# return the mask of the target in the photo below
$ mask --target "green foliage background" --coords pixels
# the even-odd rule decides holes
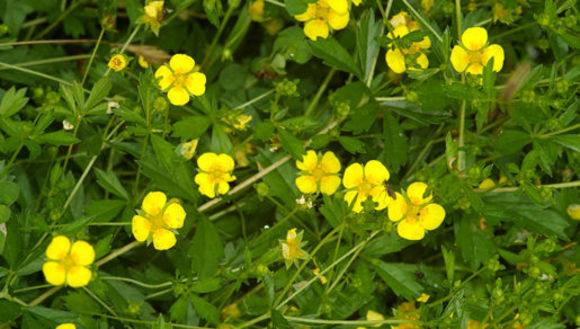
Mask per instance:
[[[429,302],[417,305],[417,325],[427,328],[467,328],[469,319],[484,322],[492,328],[572,328],[579,325],[578,223],[565,212],[569,205],[579,202],[580,142],[578,110],[580,63],[577,1],[436,1],[427,15],[420,1],[366,1],[352,9],[349,26],[325,40],[308,41],[293,16],[306,8],[304,0],[266,1],[267,23],[252,22],[249,15],[250,1],[178,0],[166,1],[167,14],[158,38],[138,24],[144,3],[138,0],[4,1],[0,2],[0,159],[0,328],[53,328],[64,322],[74,322],[78,328],[306,328],[352,328],[373,324],[364,321],[368,309],[384,314],[383,328],[406,318],[398,306],[428,293]],[[399,239],[384,211],[351,214],[341,195],[312,198],[312,208],[296,203],[301,196],[293,183],[298,171],[293,163],[308,149],[335,151],[344,165],[376,159],[387,165],[395,191],[403,190],[413,181],[426,181],[448,214],[443,225],[418,243]],[[156,87],[152,68],[142,69],[135,58],[144,45],[168,54],[184,53],[194,57],[207,77],[207,92],[183,107],[169,106],[158,99],[165,96]],[[165,253],[133,242],[130,220],[147,192],[157,189],[181,200],[187,212],[185,227],[179,231],[177,246]],[[96,247],[97,259],[91,284],[81,289],[56,289],[46,284],[41,271],[50,237],[57,234],[87,240]],[[432,40],[429,69],[398,76],[388,72],[382,44],[388,18],[402,10],[409,12]],[[238,192],[213,202],[200,195],[193,181],[196,163],[179,155],[178,144],[199,137],[198,155],[207,151],[247,156],[247,166],[236,168]],[[505,49],[504,69],[496,74],[486,67],[481,85],[456,73],[448,61],[452,46],[458,44],[458,32],[472,26],[485,26],[492,41]],[[285,268],[279,242],[293,226],[304,232],[305,250],[317,260],[300,260],[297,266]],[[108,59],[124,45],[134,59],[122,73],[106,74]],[[243,112],[254,117],[247,130],[233,132],[225,121]],[[498,180],[504,174],[508,181],[488,192],[477,187],[487,177]],[[317,266],[329,280],[324,286],[311,271]],[[274,19],[282,29],[271,35],[265,30]],[[72,131],[63,130],[63,119],[75,125]],[[110,101],[121,105],[107,114]],[[510,14],[498,15],[498,3]]]

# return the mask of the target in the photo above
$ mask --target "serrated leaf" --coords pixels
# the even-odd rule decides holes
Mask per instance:
[[[303,144],[303,142],[298,139],[285,130],[281,129],[278,129],[278,132],[283,149],[290,154],[293,158],[297,160],[301,160],[303,155],[306,153]]]
[[[416,270],[416,266],[400,263],[387,263],[375,258],[371,262],[384,282],[391,288],[396,295],[401,296],[408,300],[414,300],[420,295],[424,288],[420,284],[416,282],[414,273]]]
[[[0,104],[0,116],[5,117],[9,117],[15,114],[23,108],[27,104],[29,99],[25,96],[27,89],[23,88],[16,91],[15,87],[11,87],[4,95]]]
[[[355,138],[346,136],[339,136],[338,139],[339,143],[350,153],[352,154],[361,153],[366,153],[365,144],[359,140]]]
[[[325,64],[340,70],[353,74],[362,80],[363,75],[361,69],[356,64],[353,58],[343,47],[337,40],[331,37],[332,38],[324,39],[318,38],[317,41],[313,41],[309,40],[309,44],[312,50],[313,55],[323,60]]]
[[[106,97],[110,91],[112,87],[112,83],[108,77],[104,77],[95,83],[82,109],[86,112],[90,110],[94,107]]]
[[[106,172],[100,169],[96,168],[95,171],[97,178],[97,183],[106,190],[113,194],[118,196],[126,200],[130,199],[129,198],[129,194],[118,179],[114,172],[110,171]]]
[[[385,161],[393,172],[397,173],[406,162],[408,157],[408,145],[407,138],[399,125],[398,121],[394,117],[394,116],[387,112],[383,112],[383,136],[385,148]]]
[[[190,249],[190,253],[192,256],[192,264],[194,269],[199,275],[202,280],[213,276],[217,270],[219,260],[224,257],[223,245],[218,232],[212,222],[203,216],[199,221]]]
[[[216,325],[219,323],[219,312],[217,308],[213,305],[200,297],[195,295],[191,295],[191,300],[197,313],[198,313],[201,318],[205,319],[208,323]]]

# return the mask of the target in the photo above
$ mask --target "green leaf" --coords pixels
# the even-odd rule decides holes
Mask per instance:
[[[297,26],[293,26],[279,32],[273,46],[273,51],[281,53],[288,60],[292,60],[300,64],[304,64],[310,60],[312,56],[312,51],[304,37],[304,34],[301,28]]]
[[[365,254],[372,257],[380,257],[389,254],[393,253],[398,252],[411,245],[416,242],[408,240],[402,238],[395,232],[390,232],[380,237],[376,238],[369,243],[365,249]]]
[[[212,129],[211,150],[217,153],[226,153],[232,155],[233,153],[233,145],[229,137],[220,124],[214,124]]]
[[[276,310],[272,309],[274,310],[271,310],[271,319],[273,328],[278,329],[293,329],[293,328],[290,324],[284,317],[281,313]]]
[[[58,323],[67,322],[74,322],[78,316],[73,313],[40,306],[30,306],[25,308],[25,311],[36,316],[36,317],[44,319],[53,321]]]
[[[195,139],[201,137],[209,127],[211,123],[210,119],[206,117],[202,116],[191,116],[183,119],[175,123],[173,127],[173,137],[180,137],[185,140]]]
[[[568,134],[566,135],[558,135],[551,138],[551,140],[576,152],[580,152],[580,134],[574,134],[576,135]]]
[[[63,146],[75,144],[80,142],[79,138],[74,137],[74,135],[63,130],[53,132],[40,135],[33,138],[37,141],[59,146]]]
[[[237,64],[230,64],[221,70],[218,81],[221,86],[224,90],[230,91],[239,90],[243,88],[248,75],[243,65]]]
[[[198,313],[200,317],[206,320],[211,324],[217,325],[219,322],[219,310],[215,306],[203,299],[195,295],[191,295],[191,300],[197,313]]]
[[[190,249],[190,253],[192,256],[192,264],[194,269],[199,275],[202,280],[213,276],[217,270],[219,260],[224,257],[223,245],[215,226],[205,217],[201,217],[198,224]]]
[[[359,140],[355,138],[346,136],[339,136],[338,139],[339,143],[350,153],[352,154],[361,153],[366,153],[365,144]]]
[[[112,87],[112,83],[108,77],[104,77],[95,83],[90,93],[90,94],[83,107],[83,110],[85,113],[90,110],[94,107],[106,97],[110,91]]]
[[[523,147],[532,142],[531,137],[526,133],[521,131],[515,130],[506,130],[496,139],[494,143],[494,147],[499,151],[505,154],[512,154],[520,151]]]
[[[4,223],[8,221],[11,215],[11,211],[10,208],[5,205],[1,204],[0,205],[0,224]]]
[[[301,160],[303,155],[306,153],[302,141],[298,139],[291,134],[285,130],[278,128],[278,132],[283,149],[290,154],[293,158],[297,160]]]
[[[371,262],[379,275],[383,280],[393,291],[397,295],[409,300],[414,300],[420,295],[424,288],[420,284],[416,282],[414,273],[416,272],[417,268],[416,266],[402,263],[386,263],[374,257]]]
[[[308,3],[313,1],[303,0],[284,0],[285,5],[286,9],[291,16],[293,16],[301,14],[305,12],[307,12],[306,11],[308,7]]]
[[[393,115],[385,111],[383,114],[383,136],[385,148],[385,162],[394,173],[397,173],[406,162],[408,157],[408,145],[407,138],[400,126],[398,122]]]
[[[18,198],[20,192],[20,188],[18,184],[12,182],[2,181],[0,183],[0,203],[8,206],[14,203]]]
[[[456,224],[457,226],[455,237],[456,242],[460,249],[463,260],[470,265],[471,268],[475,270],[482,264],[486,264],[491,257],[495,249],[492,239],[493,238],[490,230],[481,230],[478,226],[479,217],[464,217]]]
[[[4,95],[0,104],[0,116],[6,118],[12,116],[18,112],[27,104],[29,99],[25,96],[27,89],[23,88],[16,91],[15,87],[11,87]]]
[[[63,298],[65,302],[68,309],[73,312],[79,314],[92,314],[101,312],[101,306],[96,302],[83,291],[79,291],[77,292],[69,292],[69,294]]]
[[[364,72],[364,81],[369,81],[372,77],[370,76],[376,64],[377,59],[380,46],[376,39],[377,36],[381,35],[381,22],[375,20],[374,12],[369,9],[360,21],[357,33],[357,39],[358,51],[363,72]]]
[[[356,64],[352,57],[335,38],[331,37],[327,39],[318,38],[317,41],[308,41],[312,51],[313,55],[323,60],[324,63],[337,69],[353,74],[362,80],[363,75],[361,69]]]
[[[126,200],[130,199],[129,198],[129,194],[118,179],[114,172],[110,171],[106,172],[100,169],[96,168],[95,171],[97,178],[97,183],[106,190],[113,194],[118,196]]]

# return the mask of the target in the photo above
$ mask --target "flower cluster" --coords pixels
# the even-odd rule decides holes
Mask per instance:
[[[232,174],[235,164],[233,158],[227,154],[218,154],[209,152],[201,155],[197,161],[199,172],[195,177],[195,181],[199,186],[199,192],[211,198],[228,193],[230,188],[229,183],[235,180],[237,178]]]
[[[504,50],[500,45],[496,44],[487,45],[488,39],[488,35],[486,29],[479,27],[472,27],[465,30],[461,37],[461,41],[462,45],[456,45],[452,50],[450,58],[451,63],[456,71],[461,73],[466,72],[475,75],[482,75],[483,69],[492,58],[494,59],[492,70],[498,72],[502,69],[504,60]]]
[[[196,96],[202,96],[205,92],[206,78],[205,74],[195,71],[195,62],[193,58],[184,54],[176,54],[171,57],[168,65],[162,65],[155,71],[155,76],[158,80],[158,84],[161,90],[169,92],[167,96],[172,105],[182,106],[188,103],[190,99],[190,94]]]
[[[398,222],[397,231],[401,237],[410,240],[421,240],[425,235],[425,230],[433,230],[441,225],[445,217],[445,211],[443,207],[434,203],[430,203],[432,195],[424,196],[428,186],[420,182],[413,183],[408,187],[405,195],[393,191],[388,182],[390,174],[387,168],[380,162],[376,160],[370,160],[364,165],[355,162],[346,168],[342,182],[345,189],[343,197],[353,212],[358,213],[362,212],[366,206],[365,202],[369,199],[373,202],[375,210],[385,210],[388,206],[388,216],[392,222]],[[327,151],[322,157],[312,150],[308,150],[301,161],[296,161],[297,168],[301,171],[295,182],[298,189],[305,194],[321,193],[331,195],[337,191],[341,182],[339,174],[341,167],[340,161],[333,152]]]
[[[60,286],[66,283],[69,286],[75,288],[86,286],[89,282],[92,276],[92,272],[88,267],[93,263],[95,256],[94,248],[86,241],[79,240],[72,243],[68,237],[60,235],[53,238],[46,250],[47,261],[43,265],[42,270],[47,282],[56,286]]]
[[[319,0],[313,3],[309,3],[307,9],[304,13],[294,16],[298,21],[305,22],[304,28],[304,32],[307,37],[314,41],[319,37],[326,39],[329,35],[331,30],[342,30],[347,26],[350,18],[349,9],[349,2],[346,0]],[[356,5],[360,3],[360,0],[352,3]]]
[[[153,241],[154,248],[158,250],[166,250],[172,248],[176,243],[175,230],[183,227],[186,216],[186,212],[177,200],[173,199],[167,202],[167,196],[162,192],[155,191],[147,194],[144,199],[141,206],[142,210],[138,211],[138,215],[133,216],[132,221],[132,231],[134,236],[137,241]]]
[[[387,52],[385,58],[387,64],[392,71],[399,74],[409,70],[422,70],[427,68],[429,64],[425,51],[431,47],[431,42],[428,36],[424,36],[421,41],[410,42],[403,42],[402,38],[412,32],[420,30],[419,24],[415,21],[411,20],[407,12],[401,12],[393,17],[390,21],[393,31],[387,35],[393,42],[391,47]]]

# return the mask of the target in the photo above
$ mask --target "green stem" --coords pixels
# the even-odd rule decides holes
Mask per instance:
[[[264,0],[265,2],[270,3],[283,8],[286,8],[286,5],[277,1],[273,0]]]
[[[543,139],[545,139],[555,135],[557,135],[580,128],[580,124],[576,124],[576,125],[571,126],[557,131],[545,134],[538,136],[538,138]]]
[[[237,6],[230,5],[220,25],[216,34],[213,39],[209,49],[204,58],[201,65],[202,68],[207,68],[207,66],[210,62],[211,58],[216,47],[220,37],[224,30],[228,21],[229,21],[231,15],[232,15],[233,11]]]
[[[371,327],[379,326],[383,324],[402,324],[406,323],[411,324],[420,325],[424,324],[420,321],[403,319],[396,319],[374,320],[333,320],[315,319],[298,317],[290,316],[285,316],[286,320],[293,322],[305,323],[320,324],[330,325],[332,324],[336,325],[357,326],[362,326],[367,325]]]
[[[461,0],[455,0],[456,19],[457,27],[457,39],[459,40],[461,39],[462,29],[462,21],[461,4]]]
[[[65,80],[58,78],[52,76],[44,73],[28,69],[14,65],[2,62],[0,62],[0,66],[8,69],[12,69],[30,74],[61,83],[65,85],[69,86],[73,85],[71,83]]]
[[[93,62],[100,44],[105,33],[105,29],[106,28],[102,27],[98,38],[90,58],[81,82],[81,86],[83,86],[88,76]]]
[[[4,176],[8,171],[16,159],[18,155],[24,146],[24,143],[20,143],[16,150],[14,152],[9,161],[5,166],[1,173],[0,174],[0,178],[4,177]]]
[[[101,266],[110,261],[120,256],[129,251],[142,244],[142,243],[138,241],[134,241],[112,252],[108,255],[107,256],[100,259],[99,261],[95,262],[96,267],[97,266]]]
[[[575,181],[562,183],[549,184],[539,185],[536,187],[541,187],[539,186],[557,189],[579,187],[580,185],[580,180]],[[520,188],[518,187],[502,187],[504,188],[486,189],[474,189],[475,192],[480,193],[491,192],[489,193],[504,192],[512,192],[516,191]]]
[[[251,105],[256,102],[257,102],[266,97],[270,95],[274,92],[274,89],[272,89],[268,91],[240,105],[239,105],[232,109],[235,110],[236,110],[244,108]]]
[[[330,81],[334,75],[336,71],[336,69],[332,68],[329,72],[325,78],[311,102],[305,113],[306,116],[310,114],[318,104],[320,100]]]
[[[101,299],[92,292],[92,291],[85,287],[82,287],[85,292],[102,306],[110,313],[114,316],[118,316],[118,314],[108,305]]]
[[[70,61],[89,58],[90,56],[91,55],[81,55],[65,56],[45,59],[41,60],[25,62],[14,64],[12,64],[13,66],[18,67],[22,67],[35,66],[54,63]],[[1,71],[8,69],[7,67],[2,67],[4,68],[0,68],[0,72]]]
[[[64,160],[63,169],[62,168],[63,173],[66,173],[66,171],[69,160],[72,153],[73,144],[70,144],[68,148],[67,153]],[[82,115],[77,114],[77,121],[76,121],[73,133],[73,137],[76,138],[78,131],[82,121]]]
[[[402,0],[402,1],[409,10],[415,17],[417,19],[426,27],[430,30],[430,31],[436,38],[440,43],[444,40],[442,38],[435,30],[417,11],[407,0]]]
[[[37,35],[36,39],[41,39],[53,29],[62,21],[78,6],[83,2],[80,0],[78,0],[72,4],[63,12],[61,14],[56,20]]]

